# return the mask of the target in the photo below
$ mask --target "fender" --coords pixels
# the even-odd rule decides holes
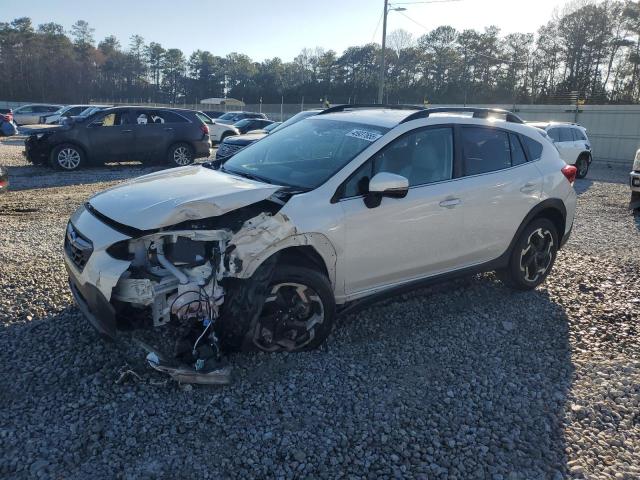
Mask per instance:
[[[318,233],[305,233],[292,235],[268,247],[246,265],[243,266],[242,270],[237,276],[237,278],[247,278],[251,277],[261,264],[278,252],[286,248],[298,246],[311,246],[321,257],[326,267],[331,285],[335,288],[337,255],[334,246],[325,235]]]

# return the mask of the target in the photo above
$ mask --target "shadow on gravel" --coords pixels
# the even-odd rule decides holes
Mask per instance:
[[[567,471],[563,432],[565,409],[572,376],[566,314],[543,290],[516,294],[486,275],[407,293],[345,317],[323,350],[292,355],[234,355],[235,377],[231,386],[182,388],[143,365],[143,355],[100,340],[74,307],[26,325],[11,325],[0,330],[0,439],[0,476],[11,478],[237,478],[286,476],[286,471],[310,478],[335,478],[347,471],[358,477],[495,478],[563,478]]]
[[[574,189],[578,195],[580,195],[584,193],[590,189],[594,182],[595,181],[588,179],[577,179],[574,184]]]

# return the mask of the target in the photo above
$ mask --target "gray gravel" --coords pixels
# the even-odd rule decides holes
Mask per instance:
[[[640,356],[637,315],[640,308],[640,224],[628,213],[625,169],[594,169],[592,179],[577,182],[580,197],[574,235],[559,257],[552,277],[536,292],[516,293],[505,288],[489,273],[396,297],[343,319],[324,350],[294,355],[236,355],[233,385],[226,387],[180,386],[146,367],[139,349],[102,342],[72,304],[65,282],[60,243],[67,217],[86,197],[118,180],[150,171],[134,164],[90,170],[70,176],[26,165],[19,155],[20,147],[0,143],[0,163],[8,164],[16,190],[0,197],[0,412],[0,477],[5,478],[337,478],[486,478],[491,479],[640,478]]]

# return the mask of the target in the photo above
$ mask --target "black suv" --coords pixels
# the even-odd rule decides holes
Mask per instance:
[[[31,131],[31,135],[26,139],[24,156],[33,163],[50,165],[65,170],[75,170],[85,165],[93,165],[111,161],[125,161],[136,160],[153,163],[164,161],[172,166],[182,166],[190,164],[197,158],[209,156],[211,145],[208,126],[204,123],[211,121],[202,113],[190,110],[163,108],[131,107],[116,107],[99,111],[87,117],[73,117],[69,123]]]

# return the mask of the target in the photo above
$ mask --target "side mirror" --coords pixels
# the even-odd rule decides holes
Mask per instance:
[[[380,205],[383,197],[399,198],[403,198],[407,195],[409,187],[409,182],[407,178],[400,175],[387,172],[380,172],[373,177],[369,182],[368,193],[364,198],[367,208],[374,208]]]

